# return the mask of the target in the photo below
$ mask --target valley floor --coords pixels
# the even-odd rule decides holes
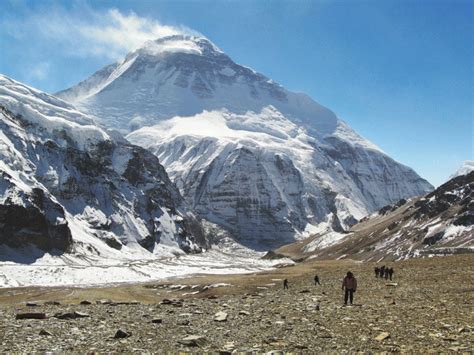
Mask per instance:
[[[250,351],[265,352],[275,350],[304,352],[327,351],[411,351],[425,353],[429,351],[455,351],[468,352],[474,350],[473,298],[474,290],[474,255],[459,255],[446,257],[402,261],[390,264],[395,270],[394,283],[374,277],[374,264],[349,261],[312,261],[253,274],[241,275],[202,275],[163,282],[98,288],[0,288],[0,352],[37,351],[118,351],[122,352],[203,351]],[[353,307],[342,307],[341,280],[349,269],[358,277],[359,286]],[[48,318],[41,320],[16,320],[15,315],[24,312],[45,312]],[[65,320],[56,318],[54,314],[78,311],[83,318]],[[126,338],[113,338],[119,328],[128,334]],[[322,285],[313,286],[313,276],[319,274]],[[282,290],[282,281],[286,277],[289,281],[289,290]],[[215,321],[217,312],[224,312],[219,315],[227,320]],[[60,305],[44,305],[48,301],[59,301]],[[78,304],[85,300],[91,301],[89,305]],[[37,305],[26,305],[28,301]]]

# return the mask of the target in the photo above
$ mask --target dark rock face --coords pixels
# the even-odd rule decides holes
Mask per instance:
[[[0,205],[0,244],[4,244],[13,248],[19,248],[33,245],[44,251],[51,251],[56,250],[60,252],[65,252],[69,251],[72,245],[72,238],[70,230],[66,221],[63,208],[46,196],[43,190],[37,188],[33,188],[32,193],[24,196],[25,205],[19,205],[7,198],[5,202]],[[0,174],[0,185],[9,184],[10,176],[4,172]]]
[[[415,215],[418,219],[425,217],[431,218],[442,213],[446,212],[451,208],[456,205],[460,207],[454,224],[468,226],[474,224],[474,172],[453,178],[430,193],[420,200],[415,203],[416,210]]]
[[[32,206],[29,207],[0,205],[0,244],[5,244],[14,248],[20,248],[32,244],[45,251],[51,251],[55,249],[63,252],[68,251],[72,244],[72,240],[70,231],[66,223],[54,225],[47,220],[41,210]]]
[[[402,199],[397,202],[397,203],[385,206],[381,208],[378,212],[381,215],[385,215],[389,213],[389,212],[393,212],[395,210],[399,207],[403,205],[408,201],[404,199]]]

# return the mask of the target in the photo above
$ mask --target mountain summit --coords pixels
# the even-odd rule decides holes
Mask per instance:
[[[460,168],[453,173],[450,177],[449,179],[455,178],[455,177],[469,174],[470,172],[474,171],[474,161],[472,160],[467,160],[465,161],[464,161]]]
[[[264,249],[293,241],[323,230],[344,230],[369,213],[403,198],[424,194],[433,187],[409,168],[391,159],[376,146],[360,136],[330,110],[322,106],[306,95],[289,91],[269,78],[235,62],[204,37],[172,36],[147,43],[141,48],[127,55],[122,62],[109,65],[77,85],[57,95],[94,115],[106,126],[127,133],[130,141],[154,152],[189,204],[204,218],[225,228],[243,243],[257,249]]]
[[[287,116],[295,120],[309,123],[309,127],[313,128],[322,133],[328,133],[336,129],[337,119],[334,113],[318,104],[304,94],[291,93],[275,82],[249,68],[237,64],[208,40],[202,37],[185,36],[179,35],[146,42],[143,47],[127,55],[123,61],[107,66],[72,88],[58,93],[57,96],[74,103],[85,110],[95,114],[104,124],[123,132],[132,131],[140,127],[152,125],[162,120],[176,116],[191,116],[207,110],[219,110],[225,108],[235,113],[243,114],[249,111],[260,112],[264,107],[271,105]]]

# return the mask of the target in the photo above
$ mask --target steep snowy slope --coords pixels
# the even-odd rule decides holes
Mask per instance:
[[[344,154],[344,145],[328,154],[328,147],[309,136],[306,130],[294,124],[273,108],[268,108],[257,114],[236,115],[225,111],[205,112],[197,116],[174,118],[152,128],[146,127],[131,133],[128,139],[149,149],[158,156],[184,195],[197,212],[207,219],[225,227],[239,237],[244,244],[254,247],[270,247],[276,243],[288,243],[299,237],[307,236],[319,223],[324,222],[328,228],[340,231],[379,206],[404,194],[416,195],[418,191],[414,187],[419,178],[408,169],[395,163],[378,151],[347,143],[346,150],[355,155],[358,149],[363,157],[371,160],[371,165],[354,173],[347,169],[331,155]],[[368,190],[363,192],[358,186],[358,182]],[[375,182],[372,175],[380,180]]]
[[[199,225],[183,206],[183,200],[155,156],[142,148],[132,145],[125,140],[97,127],[92,119],[61,100],[21,84],[0,74],[0,246],[19,249],[34,246],[45,252],[68,252],[74,254],[97,255],[103,252],[119,255],[114,250],[126,249],[131,252],[135,249],[139,255],[158,254],[167,247],[174,250],[197,251],[206,244]],[[3,254],[2,259],[10,257]]]
[[[102,123],[123,132],[133,131],[128,137],[133,143],[149,149],[158,156],[187,201],[205,218],[228,229],[247,245],[261,249],[293,241],[323,226],[337,230],[347,228],[368,213],[399,199],[427,193],[432,187],[412,170],[396,162],[355,132],[329,110],[305,95],[290,92],[261,74],[235,63],[208,40],[200,37],[174,36],[147,43],[143,48],[129,54],[122,62],[106,67],[78,85],[58,95],[101,117]]]
[[[316,235],[301,242],[285,246],[276,251],[280,254],[289,255],[296,258],[315,257],[325,259],[346,258],[377,261],[382,259],[397,260],[412,257],[458,253],[474,253],[474,172],[455,177],[422,198],[416,198],[408,201],[402,200],[396,204],[386,206],[352,227],[349,233],[336,235],[333,233]]]

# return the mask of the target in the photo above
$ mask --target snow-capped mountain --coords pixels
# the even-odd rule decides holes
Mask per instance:
[[[474,171],[453,178],[425,196],[408,200],[402,200],[395,204],[386,206],[364,219],[359,223],[352,227],[348,233],[338,233],[318,234],[301,242],[285,246],[277,250],[277,254],[291,256],[296,258],[315,257],[323,259],[338,259],[347,257],[352,259],[369,261],[388,260],[398,260],[407,258],[434,255],[444,255],[456,253],[474,253]]]
[[[79,112],[71,105],[57,98],[0,75],[0,247],[18,249],[34,246],[44,252],[54,252],[96,256],[104,252],[114,255],[124,254],[157,255],[166,248],[174,250],[197,251],[206,244],[199,224],[184,206],[182,197],[155,156],[142,148],[132,145],[120,136],[97,127],[92,118]],[[2,258],[9,257],[7,252]]]
[[[208,40],[202,37],[172,36],[153,41],[149,41],[141,48],[127,55],[124,61],[107,66],[73,88],[57,93],[58,96],[97,116],[105,126],[125,132],[144,126],[150,126],[163,120],[176,116],[191,116],[207,110],[219,110],[224,108],[238,114],[244,114],[249,111],[258,112],[271,105],[287,117],[295,121],[309,123],[309,127],[322,134],[333,132],[336,127],[337,119],[331,111],[319,105],[306,95],[291,93],[273,81],[249,68],[237,64]]]
[[[451,179],[458,176],[465,175],[469,174],[470,172],[474,171],[474,161],[470,160],[466,160],[462,165],[455,173],[451,175],[449,179]]]
[[[127,138],[133,143],[149,149],[157,155],[189,204],[203,217],[226,228],[247,245],[257,248],[266,248],[289,242],[308,235],[322,226],[335,230],[345,229],[367,214],[403,198],[424,194],[433,187],[409,168],[396,162],[355,132],[332,112],[305,95],[291,92],[263,75],[237,64],[208,40],[201,37],[173,36],[146,43],[143,47],[131,53],[121,62],[107,66],[73,88],[57,93],[62,98],[97,116],[105,126],[130,133]]]

